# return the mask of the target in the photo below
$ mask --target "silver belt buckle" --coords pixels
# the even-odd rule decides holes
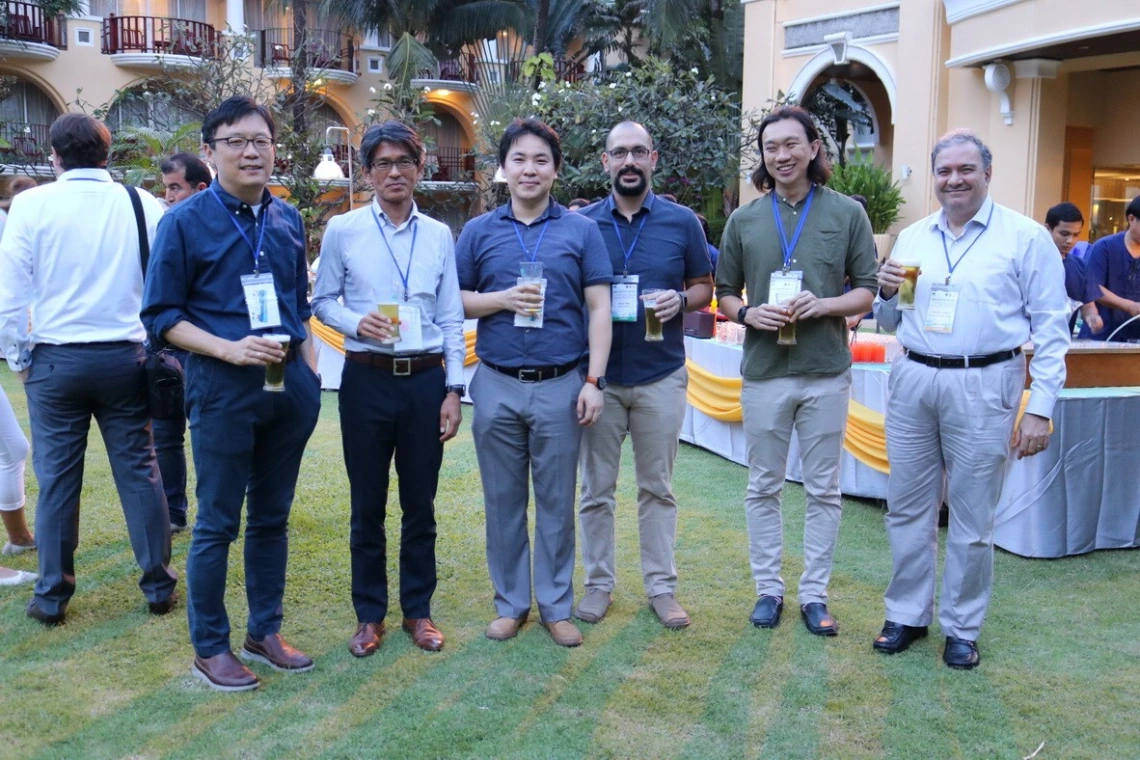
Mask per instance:
[[[540,370],[534,369],[520,369],[518,372],[518,381],[526,383],[534,383],[540,381],[542,378],[542,374]]]
[[[393,374],[396,376],[410,376],[412,373],[412,362],[411,358],[405,357],[393,357]]]

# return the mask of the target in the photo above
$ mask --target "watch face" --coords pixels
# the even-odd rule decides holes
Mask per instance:
[[[604,390],[608,384],[607,379],[603,376],[601,376],[596,379],[597,381],[597,386],[599,390]]]

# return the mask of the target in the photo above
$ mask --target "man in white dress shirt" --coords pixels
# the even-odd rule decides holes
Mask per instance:
[[[153,614],[165,614],[173,607],[176,576],[167,567],[170,557],[170,523],[151,436],[145,369],[145,331],[139,317],[143,286],[138,229],[128,192],[113,181],[106,169],[111,134],[99,120],[72,112],[57,119],[50,129],[53,165],[58,181],[29,190],[14,199],[0,250],[0,348],[25,385],[31,422],[34,468],[40,489],[35,516],[40,576],[26,614],[48,626],[61,624],[75,587],[74,553],[78,542],[79,509],[84,457],[92,415],[99,423],[126,519],[131,545],[143,574],[139,584]],[[152,238],[163,208],[149,193],[141,192],[147,234]]]
[[[348,647],[357,658],[373,654],[381,643],[388,603],[384,522],[391,460],[395,457],[402,513],[400,552],[400,600],[404,628],[422,650],[439,651],[445,639],[431,620],[430,604],[436,585],[434,502],[445,442],[455,436],[461,421],[460,400],[465,394],[463,368],[466,350],[463,334],[463,306],[457,279],[452,232],[446,225],[419,212],[412,193],[423,172],[424,147],[416,132],[400,122],[390,121],[367,129],[360,144],[361,168],[376,191],[374,203],[332,219],[325,233],[312,305],[316,317],[345,335],[346,360],[339,397],[344,456],[351,489],[351,531],[352,599],[359,625]],[[399,308],[396,321],[379,311],[381,303]]]
[[[891,655],[925,635],[933,617],[938,513],[943,490],[943,469],[948,477],[950,518],[938,618],[946,638],[943,660],[954,669],[971,669],[979,663],[977,643],[992,589],[994,516],[1012,446],[1018,458],[1038,454],[1048,446],[1052,410],[1064,382],[1068,311],[1062,263],[1047,231],[1033,220],[994,203],[988,193],[993,156],[975,133],[957,129],[940,138],[932,152],[935,192],[942,209],[905,229],[879,276],[880,291],[873,308],[879,324],[896,332],[905,352],[892,366],[886,424],[887,451],[890,464],[886,526],[893,557],[893,575],[885,595],[886,623],[873,648]],[[903,281],[902,262],[921,265],[913,310],[899,309],[898,290]],[[1032,387],[1024,415],[1014,429],[1027,373],[1022,346],[1033,340]]]

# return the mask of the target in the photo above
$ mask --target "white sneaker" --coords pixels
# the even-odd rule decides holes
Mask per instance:
[[[15,586],[33,582],[38,578],[38,574],[24,571],[16,570],[14,576],[8,577],[0,577],[0,586]]]
[[[34,543],[30,545],[22,545],[14,544],[10,542],[6,542],[1,551],[0,549],[0,554],[12,556],[22,554],[26,552],[36,550],[36,544]]]

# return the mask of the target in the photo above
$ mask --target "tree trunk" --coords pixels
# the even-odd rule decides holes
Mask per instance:
[[[550,0],[538,0],[537,4],[535,25],[532,43],[533,50],[532,55],[537,55],[545,51],[545,46],[546,29],[549,20]]]
[[[293,11],[293,53],[291,69],[292,127],[295,134],[304,135],[307,130],[305,101],[307,77],[307,69],[309,61],[308,44],[308,0],[294,0],[292,5]]]

